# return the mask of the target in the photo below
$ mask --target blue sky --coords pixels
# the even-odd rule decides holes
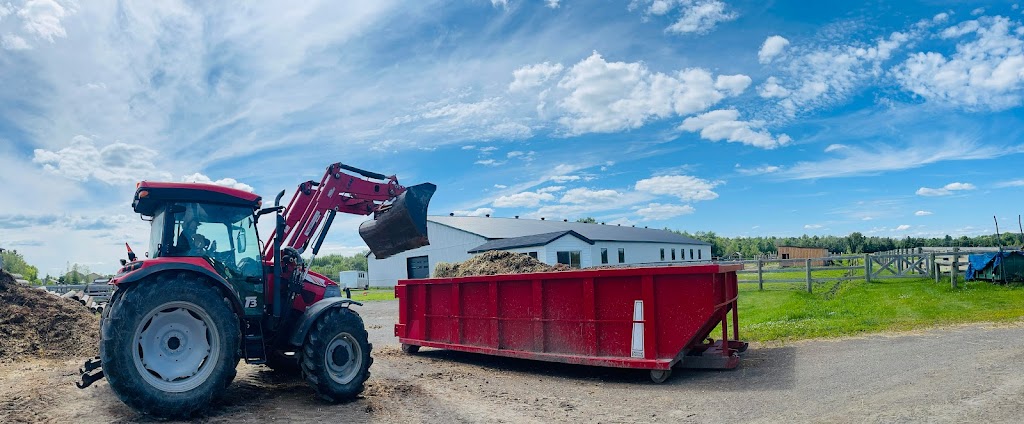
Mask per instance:
[[[130,202],[137,180],[211,181],[253,190],[266,198],[321,174],[327,163],[339,162],[398,176],[403,183],[435,182],[439,187],[430,212],[575,219],[589,215],[603,222],[713,232],[728,236],[861,233],[889,237],[991,234],[993,214],[1010,229],[1021,209],[1021,106],[1024,101],[1024,8],[1013,2],[912,1],[832,2],[693,0],[534,0],[310,2],[142,2],[0,1],[0,247],[18,249],[46,273],[57,273],[71,261],[112,273],[126,241],[142,247],[148,227],[131,212]],[[328,237],[328,251],[348,254],[363,248],[355,230],[362,217],[344,217]]]

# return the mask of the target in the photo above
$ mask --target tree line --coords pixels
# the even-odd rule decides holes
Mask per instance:
[[[327,255],[313,259],[309,264],[309,269],[332,279],[337,279],[339,272],[352,270],[367,271],[367,262],[366,251],[349,256],[339,255]]]
[[[1018,233],[1004,233],[997,237],[995,234],[972,237],[965,236],[955,237],[950,236],[929,238],[917,237],[896,238],[873,236],[866,236],[859,232],[854,232],[846,236],[816,236],[803,235],[799,237],[781,237],[769,236],[747,237],[721,237],[711,231],[700,231],[693,233],[666,228],[666,230],[712,244],[712,256],[723,257],[738,254],[743,257],[754,257],[761,254],[776,253],[779,246],[823,248],[832,253],[848,254],[872,253],[907,248],[930,247],[981,247],[1012,246],[1020,247],[1024,242],[1024,237]]]

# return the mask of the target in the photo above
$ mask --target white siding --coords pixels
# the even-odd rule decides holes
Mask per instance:
[[[711,247],[707,245],[674,244],[645,242],[628,242],[598,241],[592,246],[593,266],[610,265],[618,265],[618,248],[625,248],[625,264],[652,264],[671,263],[704,262],[710,261],[711,255]],[[608,264],[601,264],[601,248],[608,248]],[[677,249],[675,262],[671,258],[670,249]],[[660,249],[665,249],[665,261],[661,260]],[[681,248],[686,254],[685,258],[679,256],[679,252]],[[693,259],[690,259],[689,252],[693,248]],[[698,259],[698,250],[702,251]]]
[[[463,262],[472,256],[467,251],[488,241],[480,236],[428,221],[428,234],[431,244],[380,260],[375,259],[372,253],[368,258],[368,269],[369,285],[373,287],[394,287],[399,279],[407,279],[407,258],[421,256],[428,256],[431,273],[438,262]]]

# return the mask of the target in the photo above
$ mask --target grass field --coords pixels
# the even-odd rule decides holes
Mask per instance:
[[[394,299],[394,289],[390,288],[371,288],[368,290],[351,290],[352,300],[360,302],[372,301],[389,300]],[[344,292],[342,292],[342,296],[344,296]]]
[[[834,283],[816,283],[813,294],[806,293],[805,287],[799,284],[765,283],[765,291],[759,291],[756,284],[740,284],[739,306],[741,338],[752,341],[791,340],[821,337],[833,337],[890,330],[906,330],[937,325],[976,322],[1016,321],[1024,318],[1024,285],[1000,286],[985,282],[960,282],[959,289],[952,289],[947,278],[939,284],[930,279],[910,279],[906,280],[884,280],[868,283],[861,280],[848,281],[838,285]]]

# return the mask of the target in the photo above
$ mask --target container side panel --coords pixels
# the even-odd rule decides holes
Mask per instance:
[[[498,320],[499,349],[505,349],[528,351],[533,350],[533,321],[534,311],[532,295],[532,280],[524,281],[503,281],[498,284]]]
[[[408,285],[406,291],[408,301],[407,302],[408,308],[407,312],[408,322],[406,328],[407,333],[409,338],[418,339],[425,339],[424,328],[424,322],[425,306],[422,302],[418,301],[426,289],[425,285]]]
[[[596,308],[598,356],[606,356],[629,357],[632,337],[634,302],[642,299],[641,284],[640,276],[619,276],[617,277],[604,277],[595,279],[595,298]]]
[[[584,314],[583,305],[583,279],[560,278],[543,280],[543,293],[544,313],[546,317],[544,331],[544,344],[547,352],[573,354],[580,354],[587,351],[588,347],[583,345],[584,335],[584,327],[581,318]]]
[[[427,291],[427,304],[423,306],[426,308],[426,333],[425,337],[429,340],[447,342],[455,342],[452,323],[455,319],[454,303],[451,294],[451,286],[454,284],[432,284],[423,286]]]
[[[490,316],[489,308],[491,303],[490,284],[486,279],[479,282],[462,283],[460,287],[462,315],[462,343],[467,345],[484,346],[489,346],[490,323],[495,317]]]
[[[700,335],[701,330],[714,316],[717,295],[714,290],[714,274],[693,274],[689,275],[665,275],[655,276],[655,316],[658,323],[656,338],[656,357],[661,358],[672,358],[691,342],[699,342],[706,334]]]

